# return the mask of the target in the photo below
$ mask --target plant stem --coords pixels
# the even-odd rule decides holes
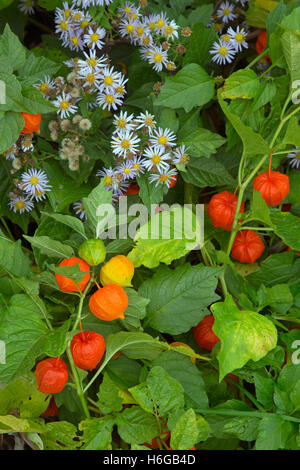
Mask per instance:
[[[70,347],[70,343],[69,343],[66,350],[67,354],[70,364],[75,383],[78,396],[81,402],[84,413],[87,418],[90,418],[90,413],[85,399],[80,381],[76,367],[71,353]]]
[[[231,377],[226,377],[226,380],[230,382],[230,383],[238,388],[251,402],[255,405],[257,409],[263,412],[265,412],[265,410],[261,404],[260,406],[260,404],[252,394],[239,383],[238,383],[230,378]]]
[[[279,416],[286,421],[294,422],[299,424],[300,423],[300,419],[299,418],[295,418],[291,416],[265,412],[251,411],[245,411],[235,410],[223,409],[225,410],[219,409],[198,409],[194,410],[198,413],[205,415],[205,414],[210,415],[219,415],[230,416],[253,417],[264,418],[267,416]]]
[[[245,67],[245,69],[249,69],[250,68],[257,63],[260,59],[261,58],[265,56],[269,52],[269,48],[266,49],[251,62]]]
[[[0,217],[0,219],[9,237],[13,242],[15,241],[13,236],[4,218],[5,217]]]

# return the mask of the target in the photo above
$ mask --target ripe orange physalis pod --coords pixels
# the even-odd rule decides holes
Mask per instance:
[[[168,188],[168,189],[172,189],[174,186],[175,188],[175,186],[177,182],[177,174],[172,178],[171,178]]]
[[[111,321],[119,318],[123,319],[125,318],[124,313],[128,305],[128,297],[124,289],[120,285],[116,284],[109,284],[97,290],[91,297],[89,303],[89,307],[91,312],[96,316],[101,319],[105,321]]]
[[[63,266],[69,267],[78,264],[81,271],[86,272],[86,273],[81,281],[77,283],[82,292],[85,289],[90,279],[90,268],[88,264],[80,258],[76,257],[71,257],[62,261],[59,265],[59,267],[65,267]],[[59,274],[55,272],[55,277],[58,284],[60,288],[63,292],[78,292],[78,288],[76,284],[73,280]]]
[[[281,204],[281,203],[289,193],[289,177],[282,173],[276,171],[272,171],[269,171],[261,174],[256,177],[253,182],[253,186],[254,190],[259,191],[262,197],[265,201],[268,206],[275,206]]]
[[[132,287],[131,281],[134,274],[134,266],[130,259],[123,255],[117,255],[112,258],[106,263],[102,267],[100,271],[100,281],[103,286],[114,283],[119,285],[123,287]]]
[[[56,404],[54,397],[52,396],[49,402],[49,404],[47,408],[41,415],[41,417],[52,417],[57,416],[59,410]]]
[[[22,134],[30,134],[34,132],[40,133],[40,125],[42,117],[40,113],[38,114],[34,114],[22,112],[21,113],[25,121],[25,123],[24,127],[21,131]]]
[[[214,195],[211,199],[209,203],[207,208],[207,212],[215,228],[222,228],[227,231],[231,231],[235,215],[237,204],[238,199],[236,195],[231,193],[227,191],[222,192]],[[241,205],[240,213],[244,213],[244,201]]]
[[[75,364],[77,367],[83,370],[92,370],[98,365],[104,354],[105,350],[105,341],[103,336],[93,331],[82,332],[75,335],[72,339],[70,346],[71,353]]]
[[[264,50],[266,46],[267,42],[267,34],[266,29],[259,34],[259,35],[256,42],[256,49],[259,55],[260,54],[264,51]]]
[[[221,340],[217,337],[212,329],[214,323],[214,319],[213,315],[208,315],[204,317],[204,318],[197,326],[193,328],[193,333],[195,340],[200,348],[204,349],[210,352],[216,344]]]
[[[58,357],[56,358],[48,358],[38,363],[36,367],[36,378],[39,390],[43,393],[53,394],[61,392],[68,380],[68,369],[66,363]]]
[[[262,254],[265,248],[265,246],[261,238],[255,231],[251,230],[243,230],[237,234],[233,243],[231,254],[232,257],[242,263],[248,263],[253,264]]]
[[[128,196],[138,194],[140,190],[140,187],[136,184],[131,184],[127,189],[124,194],[124,196]]]

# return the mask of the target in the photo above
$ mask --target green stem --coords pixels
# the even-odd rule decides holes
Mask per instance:
[[[256,58],[245,67],[245,69],[249,69],[250,68],[258,62],[262,57],[266,56],[269,51],[269,48],[268,48],[266,49],[262,52],[262,53],[257,56],[256,57]]]
[[[265,412],[265,410],[263,406],[258,402],[248,390],[239,383],[238,383],[230,378],[231,377],[226,377],[227,382],[228,381],[238,388],[256,407],[259,410],[263,412]]]
[[[205,415],[211,415],[230,416],[253,417],[264,418],[267,416],[279,416],[286,421],[294,422],[299,424],[300,423],[300,419],[299,418],[295,418],[291,416],[265,412],[251,411],[244,411],[224,409],[225,410],[219,409],[198,409],[194,410],[198,413]]]
[[[0,217],[0,219],[9,237],[13,242],[15,241],[13,236],[4,218],[5,217]]]
[[[240,230],[246,230],[263,231],[273,231],[274,229],[270,227],[255,227],[247,226],[244,226],[240,227]]]
[[[70,347],[70,343],[69,343],[66,350],[69,361],[71,368],[74,380],[76,386],[77,394],[81,402],[84,413],[87,418],[90,418],[90,414],[84,395],[80,381],[76,367],[71,353]]]
[[[80,300],[77,313],[76,319],[75,321],[72,329],[71,332],[75,331],[79,324],[81,320],[81,314],[84,300],[91,284],[93,279],[93,277],[92,275],[87,286],[84,292],[82,292],[80,296]]]

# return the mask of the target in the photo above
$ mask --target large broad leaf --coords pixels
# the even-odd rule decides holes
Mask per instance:
[[[0,154],[6,151],[15,143],[18,138],[23,127],[25,122],[23,117],[20,113],[9,111],[4,114],[4,115],[0,121]]]
[[[288,246],[294,250],[300,251],[300,217],[295,216],[288,212],[283,212],[275,210],[271,210],[270,214],[273,228],[275,232],[286,244]]]
[[[226,79],[225,83],[221,91],[221,95],[223,99],[251,99],[256,97],[262,85],[259,78],[253,70],[249,69],[242,69],[230,75],[230,77]]]
[[[202,157],[198,158],[192,158],[189,162],[186,172],[182,172],[181,174],[184,180],[185,181],[194,185],[198,187],[202,188],[209,186],[220,186],[227,185],[234,186],[235,182],[231,175],[229,174],[224,165],[217,160],[213,157],[209,158]]]
[[[300,79],[299,60],[300,62],[300,41],[299,37],[295,33],[288,31],[283,34],[281,40],[282,45],[285,58],[287,63],[291,78],[292,83]],[[300,28],[299,24],[297,28]]]
[[[127,357],[134,359],[145,359],[152,360],[161,352],[165,349],[164,345],[146,333],[132,332],[118,332],[120,333],[113,334],[108,337],[106,344],[106,352],[104,364],[106,364],[118,351],[122,351]]]
[[[24,105],[24,109],[25,108],[32,113],[36,114],[41,113],[47,113],[55,111],[55,106],[48,100],[44,97],[42,92],[37,89],[33,87],[26,87],[22,89],[22,93]]]
[[[109,414],[109,413],[121,411],[123,407],[122,402],[123,402],[122,398],[119,393],[119,389],[110,378],[108,374],[104,372],[103,380],[101,384],[100,389],[97,395],[98,397],[98,406],[101,412],[105,414]]]
[[[227,296],[224,302],[217,303],[212,306],[212,310],[215,320],[213,327],[213,331],[221,339],[221,347],[217,356],[220,367],[219,373],[220,381],[229,373],[236,369],[243,367],[250,359],[257,361],[263,357],[276,346],[277,340],[277,330],[273,323],[265,317],[255,312],[239,309],[233,300],[231,296]]]
[[[11,297],[7,311],[1,311],[0,318],[0,338],[5,342],[6,348],[6,364],[0,365],[0,382],[6,383],[21,374],[28,372],[34,365],[36,358],[42,354],[42,348],[43,342],[49,331],[46,325],[40,318],[40,312],[27,295],[18,295]]]
[[[121,413],[116,416],[116,423],[118,427],[118,432],[122,439],[126,442],[132,444],[140,444],[146,442],[151,442],[151,440],[159,435],[159,429],[158,425],[157,420],[152,414],[148,413],[138,406],[134,406],[126,409]]]
[[[250,217],[263,223],[270,225],[272,225],[269,208],[266,203],[262,197],[260,192],[258,191],[253,191],[251,203],[251,208]]]
[[[189,409],[181,416],[177,422],[175,427],[172,431],[170,445],[173,450],[188,450],[192,448],[195,444],[201,440],[204,441],[209,437],[210,431],[208,423],[200,415],[198,418],[193,409]]]
[[[23,97],[21,91],[21,86],[15,75],[2,70],[0,72],[0,81],[5,84],[5,100],[0,102],[0,111],[15,111],[13,112],[30,111],[26,107],[23,101]]]
[[[61,66],[44,57],[37,57],[31,52],[26,59],[26,61],[22,67],[18,69],[18,72],[23,86],[29,86],[35,84],[40,80],[44,80],[48,76],[53,76],[59,69]]]
[[[192,132],[189,131],[188,133],[180,138],[181,142],[185,143],[188,148],[189,155],[196,158],[203,157],[209,158],[213,154],[217,152],[217,148],[225,144],[226,140],[218,134],[203,128],[200,128]]]
[[[17,36],[12,32],[8,24],[5,27],[4,32],[0,40],[0,55],[5,55],[8,59],[13,69],[15,70],[22,66],[25,62],[26,58],[26,49],[21,43]]]
[[[295,424],[285,420],[280,416],[280,415],[272,415],[268,415],[262,419],[258,427],[258,434],[256,444],[256,450],[271,450],[286,449],[287,442],[290,438],[296,431],[297,426]]]
[[[42,212],[42,214],[44,214],[48,217],[52,218],[58,222],[65,225],[69,227],[73,230],[80,234],[83,238],[87,239],[86,235],[85,234],[85,229],[83,224],[81,220],[75,217],[69,215],[53,213]]]
[[[48,236],[36,236],[32,237],[24,235],[24,238],[31,243],[32,246],[38,248],[42,254],[44,254],[48,257],[57,259],[66,258],[73,256],[74,254],[73,248],[58,241],[50,239]]]
[[[45,425],[43,419],[27,419],[19,418],[15,416],[11,415],[7,415],[5,416],[0,416],[0,433],[11,433],[15,432],[24,433],[37,432],[42,433],[45,429]]]
[[[152,216],[148,223],[139,228],[135,237],[136,247],[127,255],[136,267],[143,265],[149,268],[153,268],[159,265],[160,262],[169,264],[174,260],[182,257],[203,243],[203,232],[201,224],[201,219],[202,213],[195,215],[189,207],[176,205],[176,207],[159,213]]]
[[[20,240],[16,242],[13,242],[5,237],[2,231],[0,229],[0,267],[9,273],[15,276],[20,276],[29,277],[32,273],[29,257],[24,253],[22,249]]]
[[[158,204],[162,202],[164,196],[167,192],[168,188],[164,185],[160,185],[156,186],[155,184],[149,182],[149,177],[145,175],[142,175],[136,179],[140,188],[139,196],[147,208],[149,213],[151,212],[151,205]]]
[[[217,40],[218,37],[214,28],[207,28],[206,25],[208,23],[203,24],[203,22],[194,24],[192,28],[192,33],[186,49],[186,53],[184,57],[184,65],[193,63],[198,64],[204,67],[208,63],[211,61],[211,56],[210,52],[213,42]],[[210,9],[211,5],[204,5],[200,9]],[[199,21],[202,21],[202,17],[199,17]]]
[[[221,268],[212,268],[199,265],[192,267],[188,263],[173,270],[166,268],[162,268],[150,279],[145,281],[140,287],[139,292],[142,296],[151,299],[147,308],[147,312],[146,322],[153,328],[163,333],[168,333],[174,335],[180,334],[188,331],[200,321],[208,314],[207,307],[220,297],[215,292],[218,280],[218,276],[221,272]]]
[[[146,381],[130,389],[129,390],[139,405],[146,411],[157,416],[166,417],[169,413],[178,409],[183,408],[184,404],[184,390],[180,383],[175,379],[167,374],[165,370],[159,366],[155,366],[150,371],[147,377]]]
[[[97,187],[93,189],[89,196],[84,198],[83,202],[89,226],[97,238],[103,231],[105,229],[108,213],[109,208],[112,208],[112,192],[106,190],[105,186],[104,181],[101,181]]]
[[[80,448],[83,450],[107,450],[111,449],[112,433],[114,423],[114,419],[110,416],[104,416],[106,417],[90,419],[83,421],[79,424],[79,429],[83,431],[83,435],[80,440],[84,442],[84,446]]]
[[[244,150],[245,155],[249,156],[258,155],[262,155],[269,154],[270,150],[266,142],[261,135],[253,131],[251,127],[245,125],[241,120],[239,116],[231,112],[228,105],[222,98],[221,92],[219,90],[218,96],[220,105],[224,113],[229,120],[243,142]]]
[[[270,256],[262,262],[259,268],[255,272],[248,275],[247,279],[252,285],[258,289],[262,283],[267,286],[272,286],[281,283],[285,283],[299,278],[300,274],[300,260],[298,257],[295,261],[295,254],[288,252],[275,254]]]
[[[152,363],[153,366],[159,366],[165,369],[167,373],[181,384],[184,390],[185,396],[185,402],[187,407],[199,408],[200,409],[208,408],[208,398],[206,393],[205,384],[200,371],[195,364],[191,362],[190,358],[185,357],[177,352],[171,351],[165,351],[158,356]]]
[[[44,450],[71,450],[79,447],[79,444],[77,436],[77,428],[72,424],[63,420],[58,422],[51,422],[47,423],[45,431],[41,434],[41,438],[44,446]]]
[[[178,108],[184,108],[187,113],[195,106],[202,106],[211,100],[214,95],[214,81],[200,65],[194,64],[187,65],[173,77],[167,78],[166,82],[161,89],[158,99],[155,101],[155,105],[161,106],[165,106],[177,109]]]

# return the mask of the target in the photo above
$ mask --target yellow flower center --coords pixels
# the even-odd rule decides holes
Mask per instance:
[[[33,186],[34,185],[38,184],[39,181],[37,177],[32,177],[30,178],[30,182]]]
[[[129,7],[125,7],[124,12],[125,10],[125,13],[129,14],[131,12],[131,8]]]
[[[120,128],[125,128],[126,126],[126,120],[122,119],[119,119],[117,126]]]
[[[130,173],[130,169],[129,168],[125,168],[124,170],[124,174],[129,174]]]
[[[164,22],[161,18],[160,20],[158,20],[156,24],[158,28],[162,28],[164,26]]]
[[[224,34],[222,37],[222,40],[225,42],[229,42],[230,40],[230,38],[228,34]]]
[[[165,174],[161,174],[163,175],[160,175],[159,179],[161,182],[165,182],[168,178],[169,177]]]
[[[62,30],[67,30],[68,26],[67,22],[63,20],[62,22],[61,20],[60,26]]]
[[[145,123],[147,126],[151,126],[153,125],[153,121],[152,118],[148,117],[145,119]]]
[[[216,31],[220,31],[222,27],[222,24],[220,24],[216,23],[214,26]]]
[[[79,42],[77,37],[73,37],[71,40],[71,41],[74,45],[78,45],[78,41]]]
[[[88,74],[86,78],[86,79],[89,83],[93,83],[95,82],[95,78],[94,74]]]
[[[228,49],[224,47],[220,47],[219,52],[220,55],[225,56],[226,56],[228,52],[227,50]]]
[[[112,177],[108,176],[105,176],[104,181],[107,186],[111,184],[113,180],[112,181]]]
[[[67,109],[69,108],[69,104],[68,101],[64,100],[62,100],[60,104],[61,109]]]
[[[91,67],[95,67],[97,64],[97,63],[96,59],[92,58],[91,57],[88,61],[88,63]]]
[[[130,141],[126,139],[123,139],[121,143],[121,147],[124,149],[128,149],[130,146]]]
[[[144,28],[142,27],[138,27],[136,30],[136,31],[138,35],[138,36],[142,36],[144,33]]]
[[[158,138],[158,143],[161,145],[166,145],[167,143],[167,138],[164,136],[162,136]]]
[[[162,55],[159,53],[158,53],[154,55],[154,58],[155,62],[159,63],[160,62],[162,61]]]
[[[134,12],[130,14],[130,16],[133,20],[137,19],[137,13]]]
[[[39,88],[41,92],[42,91],[44,94],[48,89],[48,84],[46,83],[42,83],[44,84],[41,84]]]
[[[99,39],[99,34],[95,33],[91,34],[90,38],[92,42],[97,42]]]
[[[300,160],[300,153],[297,153],[296,156],[297,159]]]
[[[176,65],[172,62],[170,62],[167,64],[167,68],[170,70],[173,70],[175,66]]]
[[[223,15],[226,16],[230,14],[230,9],[226,8],[224,8],[223,11]]]
[[[111,85],[113,82],[113,78],[110,76],[106,76],[104,80],[104,83],[107,85]]]
[[[126,26],[126,30],[128,34],[132,33],[134,30],[134,26],[131,24],[129,24]]]
[[[242,42],[244,39],[244,35],[240,33],[237,33],[235,37],[235,40],[238,42]]]
[[[168,25],[165,29],[166,34],[169,35],[173,33],[173,27],[169,25],[169,27]]]
[[[150,24],[148,25],[151,31],[152,31],[156,28],[156,24],[154,22],[150,22],[152,23],[148,23]]]
[[[68,19],[70,16],[70,10],[66,9],[68,10],[64,10],[64,14],[66,19]],[[26,2],[30,4],[31,3],[33,2]],[[30,6],[29,4],[28,6]]]
[[[87,20],[83,20],[80,25],[82,29],[84,29],[88,26],[89,22]]]
[[[181,163],[186,163],[188,159],[188,156],[184,154],[185,155],[182,155],[181,159]]]
[[[140,165],[138,163],[134,163],[136,164],[133,164],[132,168],[136,170],[140,170]]]
[[[116,88],[116,92],[122,94],[124,93],[124,89],[123,86],[120,86]]]
[[[161,159],[159,155],[154,155],[152,158],[152,162],[156,165],[160,163]]]
[[[81,19],[82,15],[81,12],[76,12],[74,16],[74,17],[77,21]]]
[[[109,103],[113,103],[115,100],[114,96],[110,95],[107,95],[106,98],[106,102]]]
[[[17,203],[16,201],[15,208],[18,210],[20,210],[24,208],[25,204],[23,201],[18,201]]]
[[[150,42],[150,38],[147,36],[143,38],[143,44],[148,45]]]

